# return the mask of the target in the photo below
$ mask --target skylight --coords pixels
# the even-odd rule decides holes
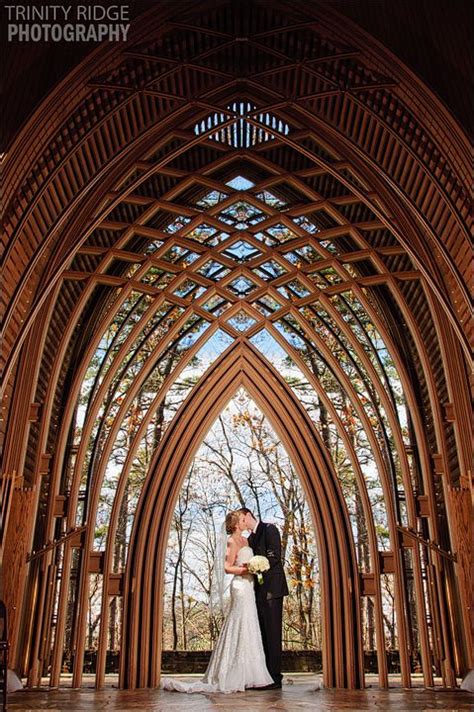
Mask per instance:
[[[235,148],[249,148],[257,144],[274,139],[276,134],[288,135],[289,131],[289,125],[269,112],[256,114],[257,108],[249,102],[241,101],[233,103],[227,107],[227,112],[215,112],[195,124],[194,132],[197,136],[208,132],[214,128],[218,129],[208,137],[212,140],[227,144]],[[223,127],[218,128],[231,119],[233,114],[235,121]],[[257,126],[248,119],[253,120],[265,126]]]
[[[236,190],[242,191],[247,190],[255,186],[255,183],[242,176],[238,175],[231,180],[225,183],[226,185]]]

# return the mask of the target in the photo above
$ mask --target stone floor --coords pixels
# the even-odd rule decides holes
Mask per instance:
[[[319,712],[349,710],[355,712],[369,710],[401,712],[447,710],[454,712],[461,710],[474,710],[474,696],[459,690],[413,688],[409,691],[397,686],[385,691],[372,687],[356,691],[334,690],[315,690],[316,678],[310,675],[292,675],[285,679],[282,690],[261,692],[249,691],[232,696],[222,695],[204,695],[200,694],[186,695],[158,690],[145,690],[135,691],[119,690],[109,687],[99,691],[86,687],[79,690],[64,688],[49,690],[44,688],[20,691],[9,696],[8,709],[25,712],[41,709],[60,712],[78,712],[84,710],[96,711],[125,712],[136,710],[155,712],[232,712],[241,710],[247,712],[263,712],[268,709],[277,712],[296,712],[300,710]]]

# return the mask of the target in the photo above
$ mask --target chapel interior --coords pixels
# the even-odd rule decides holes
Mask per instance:
[[[28,689],[8,696],[10,709],[57,707],[61,688],[69,689],[69,709],[122,709],[164,703],[158,688],[164,658],[162,593],[170,524],[180,488],[205,434],[240,388],[251,397],[271,423],[295,467],[311,513],[321,577],[321,699],[321,708],[415,709],[414,701],[469,708],[458,685],[474,666],[472,603],[472,459],[469,375],[473,325],[470,307],[472,273],[471,212],[472,52],[469,48],[469,2],[366,0],[138,0],[130,3],[131,26],[127,42],[11,44],[5,54],[1,158],[3,181],[2,363],[1,602],[2,658]],[[179,377],[214,337],[222,345],[170,413],[165,407]],[[363,541],[354,535],[353,510],[339,472],[343,451],[364,532]],[[288,710],[310,703],[312,693],[296,685],[270,699]],[[289,359],[317,406],[311,411],[274,354]],[[100,586],[92,656],[90,652],[91,581]],[[385,602],[389,586],[397,653],[390,658]],[[134,500],[129,489],[144,442],[147,458]],[[120,467],[109,465],[126,423],[127,441]],[[376,475],[381,499],[375,507],[367,479]],[[117,531],[125,537],[120,563],[115,555]],[[203,711],[219,701],[182,701]],[[248,709],[265,709],[264,702],[249,696]],[[387,524],[384,545],[378,516]]]

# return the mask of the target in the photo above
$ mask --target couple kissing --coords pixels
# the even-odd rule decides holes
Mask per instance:
[[[193,683],[185,683],[165,677],[160,684],[163,689],[189,693],[206,692],[236,693],[247,689],[272,690],[281,688],[282,675],[281,670],[283,599],[289,593],[281,558],[281,540],[279,530],[275,525],[259,521],[248,508],[242,507],[227,514],[223,534],[225,538],[225,555],[217,556],[215,563],[215,574],[218,578],[218,570],[233,575],[230,587],[230,603],[226,612],[226,617],[203,679]],[[248,540],[242,533],[249,532]]]

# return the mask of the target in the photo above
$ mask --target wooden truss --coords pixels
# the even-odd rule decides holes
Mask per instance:
[[[363,653],[359,613],[361,596],[373,597],[380,685],[388,686],[380,581],[383,574],[393,574],[403,685],[411,685],[410,634],[416,618],[425,684],[433,684],[433,659],[439,662],[446,686],[471,662],[468,632],[468,529],[469,415],[464,358],[471,328],[467,303],[467,175],[462,133],[427,90],[358,30],[339,25],[335,14],[318,6],[254,3],[251,12],[222,1],[218,31],[212,11],[190,3],[184,21],[175,22],[167,5],[140,25],[126,50],[107,50],[81,66],[71,82],[47,100],[12,147],[6,172],[7,213],[4,425],[6,472],[22,472],[38,518],[25,535],[30,553],[22,580],[7,586],[9,601],[23,610],[12,631],[15,659],[34,685],[48,669],[52,686],[59,684],[72,569],[77,577],[73,604],[75,626],[73,687],[82,681],[90,574],[104,575],[96,684],[104,684],[110,597],[124,596],[120,685],[133,688],[158,685],[160,671],[163,571],[170,519],[179,488],[207,428],[242,384],[272,423],[301,477],[313,516],[323,580],[324,681],[327,686],[363,687]],[[125,572],[117,574],[112,565],[112,546],[126,484],[139,442],[179,373],[217,329],[234,340],[193,389],[164,434],[148,471],[136,513]],[[360,575],[346,505],[326,443],[286,382],[251,342],[263,328],[292,358],[325,407],[348,453],[356,477],[368,531],[371,572]],[[101,488],[117,433],[135,399],[171,344],[188,332],[191,319],[208,327],[164,380],[141,419],[118,480],[105,551],[94,551],[95,524]],[[368,437],[383,488],[390,532],[391,551],[379,551],[367,485],[347,425],[296,346],[278,328],[283,322],[318,353],[338,380]],[[410,415],[409,445],[384,376],[335,303],[349,293],[358,301],[392,356]],[[88,368],[106,332],[134,294],[148,300],[139,320],[124,332],[87,404],[79,441],[73,440],[78,404]],[[119,403],[112,398],[130,349],[151,330],[161,308],[167,315],[159,340]],[[368,378],[379,417],[375,426],[356,386],[315,325],[324,310],[333,336]],[[398,481],[377,432],[390,433],[393,456],[399,463]],[[414,601],[411,611],[407,602],[407,550],[412,562]],[[428,127],[420,103],[433,107],[434,115]],[[231,186],[236,175],[247,178],[245,190]]]

